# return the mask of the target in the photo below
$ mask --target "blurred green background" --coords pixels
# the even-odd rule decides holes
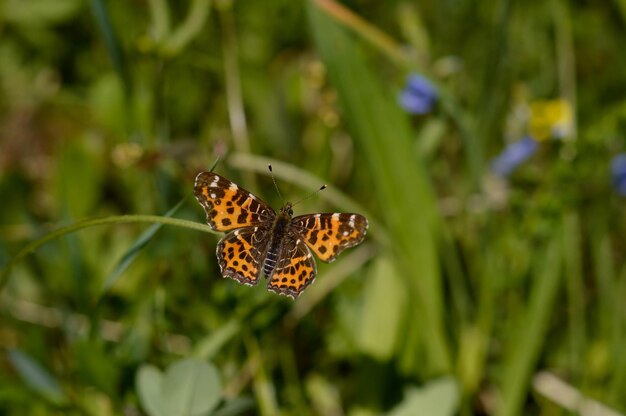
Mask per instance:
[[[327,0],[212,0],[168,1],[0,0],[0,265],[0,414],[15,415],[401,415],[616,415],[626,411],[626,293],[624,197],[626,175],[612,159],[626,148],[626,2],[417,1]],[[293,202],[327,182],[330,188],[296,206],[296,213],[345,211],[366,214],[371,224],[365,243],[342,254],[332,265],[318,263],[318,279],[295,301],[267,292],[264,281],[253,289],[220,277],[214,253],[219,234],[203,232],[204,212],[192,196],[193,178],[219,159],[216,170],[279,208],[281,203],[266,169],[271,162],[282,193]],[[402,93],[432,100],[417,114],[402,103]],[[414,91],[416,78],[432,92]]]

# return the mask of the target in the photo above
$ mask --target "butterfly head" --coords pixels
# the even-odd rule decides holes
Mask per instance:
[[[294,205],[288,202],[280,209],[280,214],[283,215],[287,215],[290,217],[294,216],[293,215],[293,211],[292,206]]]

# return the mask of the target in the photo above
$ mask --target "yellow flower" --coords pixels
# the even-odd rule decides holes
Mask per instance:
[[[571,134],[573,129],[573,110],[569,101],[560,99],[554,100],[538,100],[531,103],[530,108],[529,131],[532,137],[539,141],[542,141],[551,138],[563,138]]]

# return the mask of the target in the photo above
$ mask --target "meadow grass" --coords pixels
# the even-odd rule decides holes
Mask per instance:
[[[19,7],[7,1],[0,19],[0,126],[0,190],[4,200],[0,216],[0,345],[5,358],[0,366],[0,413],[7,414],[291,415],[498,415],[549,414],[614,415],[626,412],[626,279],[622,179],[611,172],[611,158],[624,151],[624,56],[621,45],[626,9],[618,4],[574,4],[558,0],[538,4],[502,2],[416,4],[411,2],[263,1],[118,2],[60,0]],[[325,183],[330,187],[297,205],[296,212],[357,212],[369,217],[368,239],[329,265],[318,262],[318,280],[295,301],[272,294],[264,286],[247,287],[220,276],[214,253],[219,235],[204,224],[205,214],[192,197],[193,179],[199,171],[216,170],[278,208],[281,202],[266,168],[271,163],[282,194],[294,202]],[[402,93],[426,100],[417,108],[403,108]]]

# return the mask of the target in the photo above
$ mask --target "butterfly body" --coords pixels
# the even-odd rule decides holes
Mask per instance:
[[[270,241],[268,245],[268,250],[265,258],[263,270],[266,277],[271,277],[277,261],[279,257],[282,246],[286,238],[288,238],[288,233],[290,224],[293,214],[290,203],[287,203],[280,211],[275,219],[270,233],[271,237]]]
[[[292,204],[287,203],[276,213],[269,205],[229,180],[211,172],[202,172],[196,178],[194,194],[207,213],[207,223],[215,230],[228,232],[218,243],[216,253],[221,272],[224,277],[230,277],[243,284],[257,285],[262,273],[268,278],[268,290],[295,298],[313,281],[316,275],[316,265],[311,250],[323,261],[330,262],[344,249],[358,244],[364,239],[368,225],[366,218],[358,214],[333,213],[311,214],[293,217]]]

